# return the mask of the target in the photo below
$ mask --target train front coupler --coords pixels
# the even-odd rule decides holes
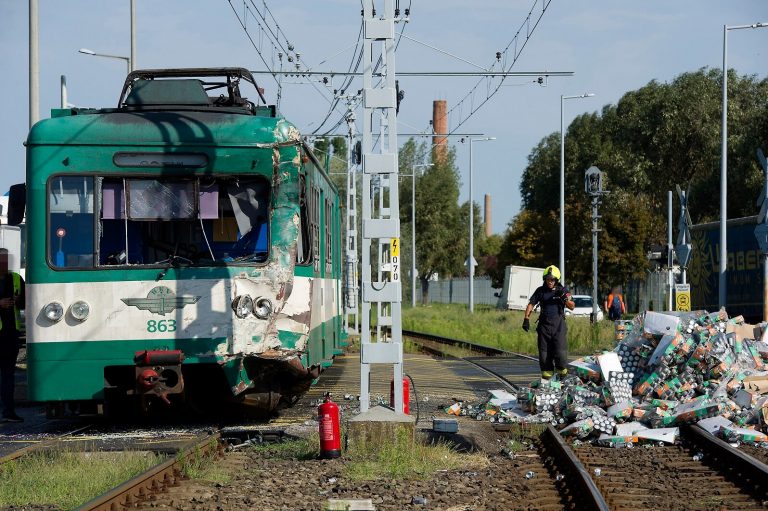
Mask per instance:
[[[136,364],[135,370],[136,382],[135,392],[143,401],[154,395],[170,406],[169,394],[181,394],[184,389],[184,382],[180,365],[184,362],[184,353],[180,350],[148,350],[136,353],[134,360]]]

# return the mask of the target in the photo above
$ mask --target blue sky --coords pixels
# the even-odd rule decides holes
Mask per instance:
[[[502,89],[458,130],[467,133],[482,133],[498,140],[475,145],[473,199],[482,204],[483,193],[492,194],[493,232],[501,232],[520,208],[519,181],[532,148],[545,136],[560,129],[560,96],[593,92],[593,98],[566,101],[566,124],[580,113],[596,111],[654,79],[665,82],[684,72],[722,65],[722,26],[768,21],[768,3],[764,0],[648,0],[642,1],[596,0],[552,0],[512,71],[574,71],[573,78],[550,78],[545,87],[533,83],[533,78],[509,78]],[[67,76],[69,101],[77,106],[110,107],[116,104],[126,72],[125,62],[79,54],[79,48],[126,56],[130,53],[129,0],[40,0],[40,112],[43,119],[60,103],[60,75]],[[260,70],[265,67],[242,29],[228,0],[137,0],[137,58],[138,68],[234,66]],[[411,0],[411,19],[405,34],[486,68],[496,53],[507,45],[531,8],[533,0],[487,0],[481,3],[452,0]],[[346,70],[360,26],[360,3],[356,0],[266,0],[281,29],[306,64],[317,70]],[[2,0],[0,4],[0,63],[5,73],[0,89],[4,104],[4,121],[0,126],[0,152],[3,156],[0,191],[24,179],[24,142],[28,127],[28,1]],[[426,130],[434,99],[445,99],[452,108],[477,79],[461,78],[403,78],[399,81],[406,94],[398,119],[400,133]],[[305,79],[285,79],[281,111],[303,131],[311,132],[327,111],[329,93],[320,94]],[[739,72],[765,78],[768,47],[768,28],[729,32],[728,64]],[[474,67],[404,38],[397,51],[397,70],[471,71]],[[462,178],[462,202],[468,199],[468,144],[457,144],[457,159]],[[273,52],[251,17],[247,26],[270,62]],[[277,86],[271,76],[256,77],[266,89],[267,100],[274,103]],[[244,0],[230,0],[242,16]],[[453,128],[461,116],[453,114],[450,121]],[[253,0],[256,7],[263,9],[263,0]],[[484,87],[474,103],[485,98]],[[359,80],[350,89],[361,88]]]

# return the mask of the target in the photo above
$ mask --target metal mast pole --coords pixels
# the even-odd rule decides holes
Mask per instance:
[[[725,24],[723,27],[723,71],[722,81],[722,131],[721,154],[720,199],[720,240],[719,263],[719,282],[718,287],[719,293],[718,306],[721,308],[726,306],[727,284],[726,270],[727,268],[727,38],[728,28]]]
[[[472,151],[473,139],[470,139],[470,146],[469,157],[470,161],[469,170],[469,255],[467,263],[469,278],[469,312],[474,313],[474,284],[473,280],[474,274],[474,267],[473,263],[474,259],[473,254],[474,250],[473,221],[473,197],[472,193],[473,175],[473,155]]]
[[[728,260],[727,251],[727,138],[728,134],[727,125],[727,112],[728,108],[727,91],[727,36],[729,30],[763,28],[768,27],[768,23],[760,22],[746,25],[723,26],[723,56],[722,79],[722,121],[720,196],[720,241],[719,290],[719,307],[725,307],[727,294],[727,264]]]
[[[599,214],[598,209],[600,202],[600,196],[595,196],[592,200],[592,241],[593,253],[592,270],[593,274],[592,291],[592,300],[593,304],[592,319],[592,323],[597,323],[598,277],[598,234],[599,230],[598,225]]]
[[[673,311],[673,267],[672,224],[673,196],[671,189],[668,192],[668,233],[667,256],[668,289],[668,297],[667,302],[668,306],[667,311]]]
[[[564,150],[564,143],[565,139],[564,128],[564,115],[563,110],[564,96],[561,94],[560,109],[560,184],[559,239],[559,267],[561,274],[561,282],[566,286],[565,273],[565,250],[564,246],[565,240],[564,210],[565,196],[565,189]]]
[[[359,316],[357,299],[358,295],[357,240],[356,177],[358,166],[353,148],[355,143],[355,117],[352,107],[352,102],[348,99],[348,109],[346,120],[348,127],[348,161],[347,184],[347,216],[346,220],[347,240],[345,248],[346,276],[345,292],[346,296],[344,321],[347,332],[358,333],[358,322]],[[354,316],[353,324],[350,323],[350,316]]]
[[[604,173],[594,166],[592,166],[585,172],[585,189],[587,193],[592,199],[592,232],[593,260],[592,269],[593,273],[592,306],[591,323],[597,323],[597,315],[598,307],[597,303],[598,273],[598,235],[599,231],[598,222],[600,217],[599,212],[599,206],[602,200],[602,196],[609,193],[608,191],[603,189],[603,179]]]
[[[136,16],[135,11],[135,0],[130,0],[130,28],[131,32],[130,37],[130,50],[129,73],[136,69],[136,24],[135,20]]]
[[[370,404],[370,364],[393,364],[395,413],[403,413],[402,358],[400,227],[399,221],[398,170],[394,43],[395,21],[393,0],[384,0],[384,8],[377,19],[373,16],[373,0],[365,0],[363,9],[364,25],[363,131],[362,136],[363,161],[362,220],[362,295],[360,413],[368,411]],[[373,66],[380,56],[382,80],[373,85]],[[378,312],[376,333],[373,339],[371,330],[371,307],[375,304]],[[374,153],[374,129],[378,129],[379,151]]]
[[[416,239],[415,216],[415,197],[416,175],[416,165],[412,165],[412,209],[411,213],[412,241],[412,251],[411,280],[411,306],[415,308],[416,300]]]
[[[66,79],[66,75],[61,75],[60,80],[60,94],[61,108],[63,109],[67,108],[68,102],[67,92]]]
[[[38,0],[29,0],[29,127],[31,128],[40,119],[39,110],[39,62],[38,29]]]

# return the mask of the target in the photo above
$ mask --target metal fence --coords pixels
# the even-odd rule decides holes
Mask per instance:
[[[429,302],[444,303],[453,303],[468,304],[469,300],[469,278],[455,278],[453,279],[430,281],[428,293]],[[498,299],[493,293],[500,293],[501,289],[491,287],[491,279],[487,277],[474,277],[473,282],[474,295],[473,298],[474,304],[484,304],[496,306]],[[421,286],[418,286],[416,296],[418,304],[422,302],[422,291]]]
[[[658,271],[647,271],[644,280],[635,280],[631,281],[626,285],[624,295],[628,311],[633,312],[646,311],[650,310],[657,311],[667,310],[668,306],[668,272],[660,270]]]
[[[624,286],[623,291],[627,312],[635,312],[651,310],[660,311],[667,309],[668,277],[666,270],[647,271],[644,279],[633,280]],[[430,281],[428,294],[430,302],[468,304],[469,296],[469,285],[468,278],[453,278],[453,279]],[[501,288],[492,288],[490,277],[475,277],[474,282],[474,303],[496,306],[499,298],[493,293],[501,293]],[[577,286],[571,291],[575,294],[586,294],[591,295],[591,288]],[[422,303],[422,291],[420,281],[417,285],[416,297],[417,303]],[[598,303],[601,307],[608,293],[603,296],[598,296]]]

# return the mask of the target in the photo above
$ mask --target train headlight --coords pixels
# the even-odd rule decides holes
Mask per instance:
[[[84,321],[88,318],[90,311],[90,307],[88,303],[84,301],[80,300],[73,303],[70,307],[70,313],[72,317],[79,321]]]
[[[257,298],[253,312],[255,316],[260,319],[267,319],[271,314],[273,310],[273,305],[271,301],[267,298]]]
[[[43,313],[46,318],[50,321],[54,323],[58,322],[62,318],[64,310],[62,304],[58,302],[51,302],[46,305],[43,309]]]
[[[240,295],[235,298],[232,303],[232,308],[238,318],[245,318],[254,313],[253,307],[254,309],[253,299],[248,295]]]

